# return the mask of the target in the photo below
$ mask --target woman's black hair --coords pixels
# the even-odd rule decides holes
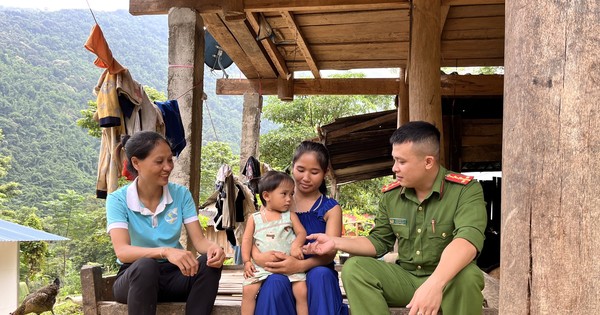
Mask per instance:
[[[296,162],[303,154],[312,152],[316,154],[317,161],[324,173],[327,173],[329,166],[330,157],[327,148],[321,143],[310,141],[304,141],[296,148],[292,162],[293,166]],[[324,195],[328,194],[326,184],[324,178],[318,190]]]
[[[123,136],[121,140],[121,144],[125,150],[127,158],[127,170],[132,174],[136,176],[138,175],[137,170],[133,166],[132,161],[132,157],[136,157],[140,160],[144,160],[150,153],[160,142],[164,142],[171,147],[169,141],[159,133],[152,131],[140,131],[135,133],[131,136],[127,135]]]
[[[283,182],[288,182],[294,185],[294,181],[291,176],[283,172],[271,170],[265,173],[261,178],[258,184],[258,193],[261,201],[263,205],[267,206],[267,203],[263,196],[263,192],[271,192],[278,188]]]

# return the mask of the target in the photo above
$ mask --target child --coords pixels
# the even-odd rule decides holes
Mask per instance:
[[[296,214],[288,210],[292,202],[295,185],[293,179],[285,173],[276,171],[268,171],[259,182],[258,192],[262,203],[261,209],[248,218],[242,242],[242,258],[244,262],[244,270],[243,295],[241,311],[243,315],[249,315],[254,314],[256,296],[261,286],[262,281],[272,274],[252,262],[251,257],[252,247],[254,243],[261,252],[273,250],[283,252],[298,259],[303,259],[302,249],[306,236],[306,232]],[[305,273],[289,274],[288,278],[292,284],[292,289],[296,302],[296,308],[297,314],[308,314],[306,278]]]

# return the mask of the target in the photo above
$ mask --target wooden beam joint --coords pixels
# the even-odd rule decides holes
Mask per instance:
[[[293,101],[294,97],[294,84],[293,75],[290,75],[290,78],[278,78],[277,83],[277,90],[278,98],[283,101],[290,102],[288,101]]]

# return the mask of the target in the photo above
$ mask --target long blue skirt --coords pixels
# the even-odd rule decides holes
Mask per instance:
[[[307,274],[308,301],[309,315],[348,315],[348,306],[342,303],[342,297],[339,285],[338,272],[332,268],[323,266],[319,266],[310,270]],[[295,301],[289,279],[285,275],[273,274],[268,277],[263,283],[257,297],[257,301],[255,311],[255,315],[296,315]]]

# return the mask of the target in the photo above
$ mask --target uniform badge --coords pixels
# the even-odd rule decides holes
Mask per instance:
[[[407,225],[407,219],[403,218],[389,218],[389,223],[392,225]]]
[[[382,193],[389,191],[401,186],[399,181],[396,181],[389,184],[383,186],[382,189]]]
[[[445,180],[452,182],[457,183],[464,185],[466,185],[475,177],[466,175],[455,173],[450,173],[445,176]]]

